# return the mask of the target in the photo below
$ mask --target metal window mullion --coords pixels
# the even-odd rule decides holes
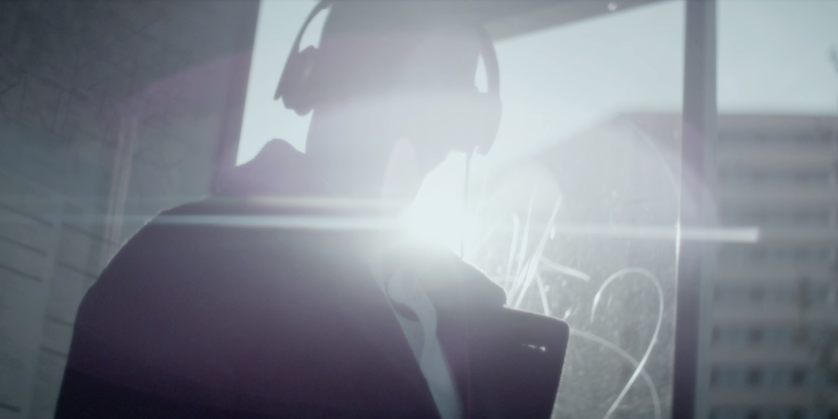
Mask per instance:
[[[681,176],[679,227],[701,228],[714,226],[716,212],[714,199],[716,127],[717,114],[716,95],[716,0],[686,0],[686,14],[683,105],[682,111]],[[712,270],[714,255],[713,245],[705,242],[679,240],[678,249],[678,284],[673,384],[672,417],[691,419],[707,417],[705,392],[709,381],[710,368],[706,362],[712,328],[709,311],[712,306]]]

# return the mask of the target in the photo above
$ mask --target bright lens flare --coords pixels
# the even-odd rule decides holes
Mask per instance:
[[[413,205],[404,213],[402,221],[404,226],[408,233],[417,240],[435,245],[442,245],[446,246],[456,253],[460,252],[466,232],[472,223],[472,216],[462,209],[462,203],[458,209],[455,202],[441,200],[439,201],[424,202],[420,205]]]
[[[444,245],[459,254],[464,239],[470,228],[474,228],[475,218],[464,209],[465,155],[461,153],[452,153],[447,159],[436,168],[426,177],[414,202],[403,214],[402,222],[405,229],[418,240],[436,245]]]

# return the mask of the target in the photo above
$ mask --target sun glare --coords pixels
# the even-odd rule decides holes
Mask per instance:
[[[414,202],[404,213],[402,220],[407,231],[417,239],[438,245],[444,245],[456,252],[460,252],[464,238],[474,223],[474,218],[464,207],[465,155],[461,153],[453,153],[426,177]]]

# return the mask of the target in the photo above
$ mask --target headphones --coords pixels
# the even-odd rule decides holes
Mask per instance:
[[[499,68],[496,53],[491,39],[481,24],[476,24],[480,38],[481,52],[487,76],[487,92],[483,93],[475,91],[469,101],[469,117],[459,122],[464,125],[460,131],[468,133],[468,139],[457,147],[469,151],[475,150],[480,154],[486,154],[493,145],[499,127],[501,112],[501,103],[499,95]],[[318,60],[319,49],[311,45],[300,52],[301,40],[309,24],[319,13],[332,5],[333,0],[322,0],[314,8],[307,17],[294,42],[275,93],[274,100],[282,98],[285,108],[294,110],[298,115],[306,115],[312,110],[315,104],[311,77],[312,71]]]

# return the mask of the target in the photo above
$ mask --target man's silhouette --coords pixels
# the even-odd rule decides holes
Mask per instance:
[[[448,251],[413,245],[391,225],[395,215],[414,198],[423,177],[452,150],[468,151],[480,145],[466,137],[494,135],[498,120],[469,121],[492,113],[474,91],[475,71],[486,40],[468,13],[468,4],[377,2],[364,3],[338,2],[331,6],[316,55],[293,56],[280,88],[285,104],[301,113],[314,109],[305,155],[279,139],[268,143],[254,159],[223,176],[216,196],[164,212],[138,233],[119,252],[87,294],[79,310],[56,418],[280,417],[285,418],[448,418],[475,417],[505,409],[494,396],[492,361],[510,362],[520,371],[552,365],[545,377],[531,377],[511,396],[550,414],[563,348],[552,336],[503,347],[484,324],[513,325],[517,316],[504,312],[505,296],[502,289]],[[553,361],[537,358],[548,351]]]

